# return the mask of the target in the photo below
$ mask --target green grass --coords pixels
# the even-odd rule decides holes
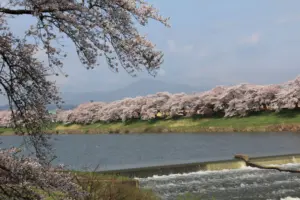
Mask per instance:
[[[102,199],[121,200],[159,200],[159,198],[150,190],[143,189],[138,187],[135,180],[126,177],[122,177],[107,175],[103,175],[92,172],[88,173],[80,173],[76,172],[76,175],[80,178],[76,179],[83,189],[89,193],[88,197],[84,200],[98,200]]]
[[[286,110],[279,113],[271,112],[266,112],[256,113],[246,117],[242,117],[224,118],[220,117],[206,118],[197,117],[191,118],[167,119],[159,119],[148,121],[135,120],[130,122],[122,123],[124,122],[104,123],[98,123],[87,125],[81,125],[75,124],[66,126],[57,124],[56,129],[59,133],[83,133],[87,134],[92,133],[148,133],[175,132],[230,132],[234,131],[247,132],[253,132],[257,131],[261,132],[272,131],[300,131],[300,110]]]
[[[205,118],[196,116],[192,118],[164,119],[157,119],[149,121],[133,120],[125,123],[121,122],[105,123],[96,123],[87,125],[73,124],[69,125],[57,124],[53,125],[53,128],[48,132],[59,134],[90,134],[105,133],[116,134],[120,133],[124,134],[133,133],[167,133],[171,132],[176,133],[199,132],[281,132],[285,131],[300,132],[300,110],[284,110],[279,113],[271,112],[265,112],[255,113],[246,117],[239,117],[227,118],[217,117]],[[9,135],[13,133],[11,129],[0,128],[0,134],[5,135]]]
[[[3,135],[13,135],[13,133],[14,133],[12,128],[6,128],[0,127],[0,136]]]
[[[113,200],[159,200],[159,198],[150,190],[145,189],[137,187],[137,185],[128,183],[131,181],[135,181],[135,180],[125,177],[107,175],[103,175],[95,172],[89,172],[71,171],[76,178],[74,180],[83,190],[88,192],[88,193],[84,200],[104,200],[108,199]],[[53,200],[64,199],[68,195],[58,191],[52,191],[49,193],[41,189],[31,188],[31,189],[40,194],[44,196],[46,200]],[[0,198],[1,196],[1,190],[0,192]]]
[[[100,173],[84,171],[80,171],[72,170],[73,171],[69,171],[78,177],[89,179],[90,178],[94,178],[98,180],[108,180],[125,181],[129,181],[134,180],[128,177],[115,175],[105,175]]]

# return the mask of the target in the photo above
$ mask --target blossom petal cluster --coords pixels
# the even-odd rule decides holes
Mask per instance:
[[[53,199],[78,199],[82,198],[86,195],[75,182],[73,178],[70,173],[63,172],[63,167],[53,167],[46,165],[41,165],[36,158],[28,157],[24,157],[17,155],[20,149],[14,148],[9,149],[0,149],[0,187],[2,192],[0,192],[0,199],[9,199],[13,196],[18,197],[14,199],[49,199],[49,195],[53,195],[55,198]]]

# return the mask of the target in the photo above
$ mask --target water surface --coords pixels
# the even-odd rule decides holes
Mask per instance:
[[[283,154],[296,153],[300,153],[300,134],[290,133],[223,133],[191,134],[186,133],[178,134],[163,134],[140,134],[116,135],[52,135],[52,141],[55,153],[59,157],[53,162],[58,163],[63,163],[74,169],[81,169],[85,167],[92,169],[99,165],[99,170],[116,169],[158,165],[205,161],[210,161],[226,159],[232,159],[234,154],[241,153],[249,154],[251,156],[262,156]],[[12,136],[2,136],[0,147],[3,148],[15,145],[20,145],[22,142],[22,137]]]
[[[253,156],[263,156],[296,153],[300,153],[300,135],[292,133],[224,133],[190,134],[185,133],[181,134],[141,134],[119,135],[59,135],[52,136],[52,142],[55,149],[55,154],[59,157],[53,162],[67,164],[70,168],[77,169],[82,169],[85,167],[92,169],[99,164],[100,166],[99,170],[116,169],[169,164],[230,159],[237,153],[244,153]],[[153,189],[154,192],[165,200],[173,200],[179,195],[187,193],[187,192],[200,195],[202,199],[231,200],[237,199],[242,200],[269,200],[289,199],[286,197],[300,197],[300,174],[296,174],[282,173],[270,170],[262,170],[246,167],[246,168],[235,170],[227,170],[211,172],[197,172],[193,173],[162,176],[157,176],[141,179],[139,179],[141,187]],[[2,141],[1,148],[5,148],[22,144],[22,137],[12,136],[4,136],[0,138]],[[291,166],[299,169],[298,164]]]

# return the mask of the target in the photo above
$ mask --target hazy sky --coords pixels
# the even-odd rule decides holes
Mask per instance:
[[[174,82],[197,86],[213,87],[222,84],[233,84],[244,82],[260,84],[279,83],[295,78],[300,72],[300,14],[299,10],[300,0],[230,0],[226,1],[220,0],[186,0],[182,1],[176,0],[148,0],[160,10],[162,15],[171,17],[172,28],[166,28],[157,22],[151,22],[148,27],[142,29],[142,33],[147,33],[149,38],[165,53],[165,61],[157,78],[170,83]],[[72,45],[68,45],[69,56],[65,61],[65,71],[69,74],[69,78],[62,78],[58,79],[62,91],[83,91],[110,90],[122,87],[141,78],[153,78],[145,73],[140,73],[138,78],[133,78],[126,74],[123,70],[118,74],[111,72],[105,63],[99,68],[89,71],[83,68],[76,56]],[[13,30],[20,32],[33,20],[29,18],[23,17],[12,20]]]

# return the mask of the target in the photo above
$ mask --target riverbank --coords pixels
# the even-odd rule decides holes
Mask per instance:
[[[247,117],[221,118],[222,117],[204,118],[196,118],[198,117],[190,118],[166,119],[157,119],[150,121],[145,121],[137,120],[125,123],[121,122],[107,123],[96,123],[87,125],[73,124],[68,125],[58,124],[52,126],[54,127],[46,132],[57,134],[99,134],[103,133],[116,134],[145,133],[190,133],[213,132],[300,132],[300,110],[287,110],[279,113],[271,112],[256,113]],[[0,135],[13,135],[13,130],[9,128],[0,128]]]
[[[140,188],[138,184],[138,180],[133,179],[126,177],[104,175],[97,173],[93,172],[89,172],[71,171],[71,172],[74,177],[74,183],[78,184],[82,190],[87,192],[87,196],[83,199],[88,200],[110,199],[119,200],[159,200],[160,198],[149,189]],[[44,199],[51,200],[62,199],[66,196],[62,193],[58,192],[46,193],[40,189],[36,189],[43,195],[48,197]]]

